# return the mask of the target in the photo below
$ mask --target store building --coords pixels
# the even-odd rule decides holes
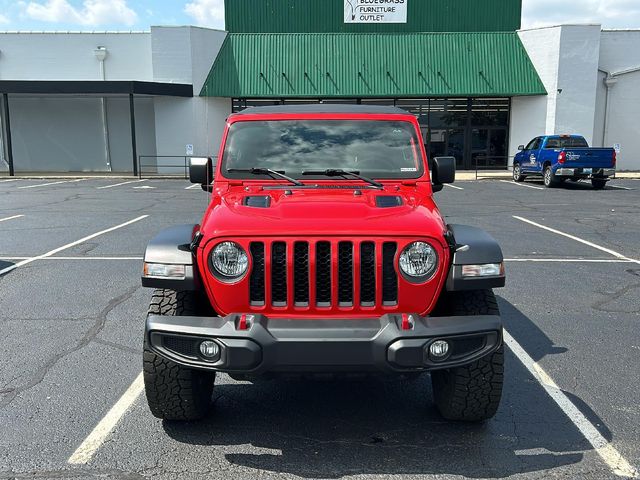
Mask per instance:
[[[363,0],[226,0],[226,32],[194,27],[152,27],[148,33],[0,33],[0,91],[2,95],[3,153],[0,170],[20,172],[137,172],[139,160],[146,171],[174,172],[187,155],[215,155],[226,116],[251,105],[321,102],[396,105],[417,115],[429,155],[455,155],[459,169],[506,168],[518,146],[543,133],[578,133],[595,146],[617,146],[619,169],[640,169],[640,130],[635,120],[640,102],[640,31],[602,31],[599,25],[571,25],[520,31],[521,0],[399,0],[380,7]]]

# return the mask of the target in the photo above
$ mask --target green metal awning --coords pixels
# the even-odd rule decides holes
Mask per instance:
[[[202,89],[200,96],[238,98],[319,98],[342,97],[358,98],[375,97],[463,97],[545,95],[546,91],[516,32],[494,33],[450,33],[354,34],[344,33],[328,34],[298,33],[286,34],[228,34]]]

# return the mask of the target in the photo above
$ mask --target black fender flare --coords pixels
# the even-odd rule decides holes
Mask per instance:
[[[502,264],[504,260],[502,251],[497,241],[485,231],[479,228],[467,225],[449,224],[448,228],[452,254],[452,259],[446,285],[447,291],[453,291],[485,289],[504,287],[505,283],[505,273],[496,276],[471,278],[462,276],[462,265]]]
[[[153,263],[185,266],[185,278],[170,278],[148,277],[143,274],[141,279],[143,287],[157,288],[179,290],[200,290],[201,285],[194,254],[192,252],[192,245],[199,232],[199,224],[185,224],[166,228],[158,233],[147,245],[144,256],[144,263]]]

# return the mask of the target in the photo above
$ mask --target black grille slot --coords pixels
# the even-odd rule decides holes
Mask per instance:
[[[286,254],[286,244],[283,242],[276,242],[272,243],[271,261],[272,306],[286,306],[287,302],[287,277]]]
[[[264,305],[265,299],[265,269],[264,246],[263,242],[252,242],[250,245],[250,254],[251,252],[253,266],[250,277],[250,301],[252,305]]]
[[[294,301],[297,306],[308,306],[309,300],[309,247],[307,242],[296,242],[294,245]]]
[[[375,304],[376,291],[375,278],[375,244],[372,242],[363,242],[360,246],[360,302],[362,306],[374,306]]]
[[[353,305],[353,244],[350,242],[340,242],[338,246],[338,297],[339,305],[344,306],[349,306]]]
[[[316,244],[316,301],[318,306],[331,306],[331,247],[329,242],[321,241]]]
[[[388,305],[393,305],[397,304],[398,288],[398,284],[396,272],[394,266],[394,259],[397,247],[395,243],[389,242],[384,242],[383,247],[382,298],[383,304]]]
[[[163,345],[166,349],[186,357],[198,357],[198,346],[199,340],[183,337],[165,336],[163,339]]]

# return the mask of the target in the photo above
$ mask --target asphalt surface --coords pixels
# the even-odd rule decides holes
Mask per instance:
[[[143,323],[151,292],[140,287],[141,258],[147,240],[165,226],[199,221],[208,197],[183,181],[151,180],[106,188],[123,180],[93,179],[42,186],[51,180],[0,180],[0,272],[17,263],[18,267],[0,276],[0,479],[15,478],[335,478],[434,477],[441,478],[618,478],[577,427],[513,353],[507,349],[506,381],[502,403],[496,417],[482,426],[444,422],[433,407],[429,377],[412,380],[311,381],[305,380],[237,382],[224,375],[218,375],[211,414],[203,422],[188,425],[159,421],[149,413],[142,393],[85,465],[68,464],[71,455],[125,393],[140,373]],[[603,191],[593,191],[586,183],[549,190],[534,182],[522,186],[506,181],[460,182],[435,195],[448,222],[472,224],[486,229],[500,242],[507,260],[508,286],[496,291],[507,330],[599,432],[631,465],[640,466],[640,304],[640,264],[619,258],[640,259],[640,181],[616,180]],[[135,219],[129,223],[41,259],[24,261]],[[616,252],[618,256],[531,224],[514,216],[557,230]]]

